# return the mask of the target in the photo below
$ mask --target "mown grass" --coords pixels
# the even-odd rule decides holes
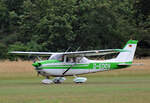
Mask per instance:
[[[88,78],[87,82],[83,84],[74,84],[72,81],[73,77],[67,77],[67,80],[62,84],[56,84],[44,85],[39,82],[44,78],[42,77],[36,77],[36,72],[35,72],[33,67],[31,66],[32,62],[24,61],[13,62],[5,61],[1,61],[0,64],[0,103],[149,103],[150,101],[150,69],[149,67],[150,59],[146,59],[144,60],[136,60],[135,62],[141,63],[145,64],[141,66],[133,66],[129,68],[126,69],[110,71],[94,73],[93,74],[83,75],[83,76]]]

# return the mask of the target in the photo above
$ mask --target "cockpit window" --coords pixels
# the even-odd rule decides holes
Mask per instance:
[[[84,57],[68,57],[66,62],[73,63],[84,63],[88,62],[88,59]]]

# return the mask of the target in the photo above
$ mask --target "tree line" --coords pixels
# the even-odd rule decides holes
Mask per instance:
[[[49,51],[53,52],[65,51],[70,47],[72,52],[79,48],[82,50],[104,49],[111,48],[120,48],[130,39],[134,39],[139,40],[139,42],[136,54],[137,57],[145,57],[150,56],[150,1],[148,0],[0,0],[0,59],[7,59],[13,57],[7,53],[10,51]]]

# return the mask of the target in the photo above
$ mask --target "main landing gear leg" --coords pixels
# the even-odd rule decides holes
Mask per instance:
[[[46,76],[46,79],[49,79],[49,76]]]

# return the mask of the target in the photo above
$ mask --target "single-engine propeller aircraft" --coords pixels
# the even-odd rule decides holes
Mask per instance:
[[[53,83],[60,83],[64,82],[65,78],[65,76],[74,76],[75,78],[73,81],[76,83],[83,83],[87,81],[87,78],[83,77],[78,77],[75,75],[90,73],[101,71],[112,70],[124,68],[131,66],[134,56],[138,40],[129,40],[123,49],[114,49],[98,50],[84,51],[66,52],[32,52],[14,51],[8,53],[10,53],[26,55],[34,55],[38,57],[39,59],[39,56],[50,56],[48,60],[41,60],[37,61],[32,64],[35,68],[35,69],[38,73],[39,74],[46,77],[46,79],[42,80],[42,83],[48,84]],[[114,58],[106,60],[90,60],[87,58],[85,57],[89,56],[93,56],[102,55],[111,54],[114,53],[120,53],[115,57],[117,58]],[[50,75],[51,76],[57,77],[52,80],[49,79]]]

